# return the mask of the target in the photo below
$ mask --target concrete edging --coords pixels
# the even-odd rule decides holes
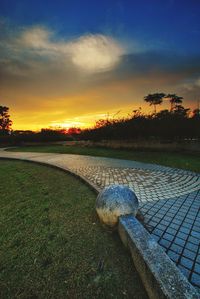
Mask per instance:
[[[162,299],[166,298],[171,299],[195,299],[200,298],[200,295],[196,289],[190,284],[186,278],[166,254],[161,247],[147,231],[137,219],[131,215],[124,216],[119,216],[118,231],[122,241],[126,247],[130,250],[134,264],[142,280],[148,294],[151,299]]]

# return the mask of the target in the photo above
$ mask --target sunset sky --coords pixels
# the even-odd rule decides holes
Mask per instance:
[[[138,1],[130,0],[119,1],[115,0],[100,1],[66,0],[0,0],[0,105],[5,105],[9,107],[14,129],[30,129],[35,130],[46,127],[62,126],[66,127],[73,126],[81,127],[93,125],[94,121],[107,115],[113,115],[123,116],[140,107],[147,112],[153,110],[142,100],[145,95],[156,92],[173,93],[184,97],[184,107],[197,108],[197,102],[200,98],[200,0],[142,0]],[[160,108],[164,109],[170,105],[166,102]]]

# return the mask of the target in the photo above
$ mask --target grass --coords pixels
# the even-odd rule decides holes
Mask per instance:
[[[141,151],[125,150],[94,147],[67,146],[57,145],[53,145],[49,146],[33,146],[19,147],[11,150],[16,151],[31,152],[29,151],[38,152],[43,152],[41,153],[48,152],[53,153],[72,154],[89,155],[94,156],[115,158],[132,160],[150,163],[161,164],[161,165],[184,169],[189,170],[196,172],[200,172],[200,159],[199,154],[180,153],[164,152],[157,152],[147,151],[143,152]]]
[[[111,233],[102,228],[95,213],[94,205],[96,196],[88,187],[72,176],[59,170],[48,167],[21,161],[0,160],[0,242],[0,299],[14,298],[23,299],[56,298],[60,299],[65,298],[148,298],[128,253],[121,243],[117,233]]]

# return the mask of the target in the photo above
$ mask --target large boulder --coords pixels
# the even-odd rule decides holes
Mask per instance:
[[[136,216],[138,210],[139,204],[138,200],[135,194],[132,190],[125,186],[121,185],[111,185],[109,186],[104,188],[99,194],[96,200],[96,210],[99,217],[102,222],[107,225],[111,227],[115,227],[117,225],[119,216],[131,214],[134,216]]]

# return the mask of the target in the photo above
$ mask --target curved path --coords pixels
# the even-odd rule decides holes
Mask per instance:
[[[177,266],[194,286],[200,290],[200,175],[192,172],[162,166],[158,165],[132,161],[107,158],[64,154],[37,153],[25,152],[9,152],[0,149],[0,158],[8,158],[19,159],[43,163],[55,166],[71,172],[81,177],[89,183],[98,192],[104,187],[111,184],[118,183],[126,185],[133,189],[137,195],[140,202],[140,210],[144,217],[144,225],[162,247],[171,259],[175,262]]]

